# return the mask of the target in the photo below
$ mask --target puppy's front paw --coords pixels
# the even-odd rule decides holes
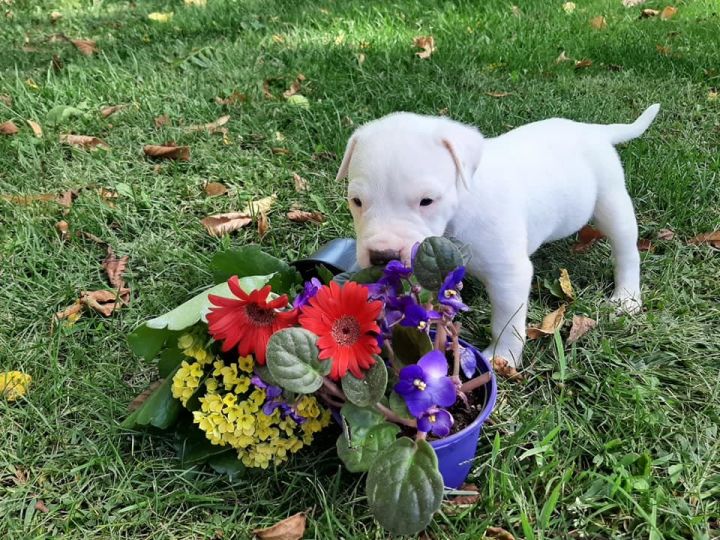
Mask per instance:
[[[639,314],[642,310],[642,303],[639,295],[632,295],[615,293],[610,299],[610,301],[617,305],[616,315],[620,315],[627,314],[632,315]]]

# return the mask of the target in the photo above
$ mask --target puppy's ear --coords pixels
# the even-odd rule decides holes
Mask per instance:
[[[355,135],[353,135],[348,142],[341,164],[336,176],[336,181],[344,179],[348,176],[348,172],[349,166],[353,152],[357,143],[357,139]]]
[[[482,152],[484,141],[483,137],[476,129],[455,122],[451,122],[444,126],[440,133],[440,142],[448,151],[456,167],[457,173],[465,188],[469,190],[470,182],[479,164]]]

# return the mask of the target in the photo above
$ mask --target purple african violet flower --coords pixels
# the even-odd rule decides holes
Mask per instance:
[[[422,357],[417,363],[404,367],[399,374],[399,382],[395,385],[394,390],[403,397],[410,413],[417,418],[434,406],[448,407],[453,405],[456,400],[456,388],[448,374],[448,364],[444,354],[438,350],[433,350]]]
[[[256,387],[265,390],[266,394],[266,400],[262,408],[263,414],[270,416],[279,408],[282,419],[289,416],[299,425],[307,420],[296,412],[294,408],[283,400],[282,395],[282,388],[267,384],[258,375],[254,375],[251,379],[252,384]]]
[[[453,316],[459,311],[466,311],[469,309],[467,305],[463,303],[459,293],[462,287],[462,282],[465,272],[465,266],[460,266],[448,274],[443,283],[438,294],[438,299],[441,304],[449,308]]]
[[[386,319],[390,327],[399,321],[400,325],[408,327],[415,327],[421,330],[426,329],[429,319],[438,319],[442,316],[437,312],[433,310],[427,310],[422,306],[410,295],[406,295],[400,297],[388,299],[386,307]]]
[[[318,278],[313,278],[309,281],[305,282],[303,291],[294,299],[293,304],[293,308],[297,309],[302,307],[307,304],[310,299],[316,295],[318,291],[323,285]]]
[[[419,431],[429,432],[439,437],[444,437],[448,435],[452,426],[454,423],[454,419],[450,413],[444,409],[432,408],[422,415],[418,420],[417,426]]]

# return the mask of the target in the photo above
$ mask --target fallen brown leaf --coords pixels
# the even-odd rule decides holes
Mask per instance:
[[[590,19],[590,23],[591,27],[598,30],[603,29],[607,27],[607,23],[605,17],[603,16],[597,16]]]
[[[485,532],[484,538],[489,538],[495,540],[515,540],[515,537],[511,533],[504,529],[500,527],[488,527]]]
[[[42,128],[38,123],[32,120],[26,120],[26,121],[31,128],[36,137],[41,138],[42,138],[43,133]]]
[[[661,11],[660,16],[661,20],[668,20],[675,16],[679,10],[675,7],[671,6],[667,6]]]
[[[211,197],[219,196],[228,193],[228,188],[223,184],[219,182],[209,182],[204,185],[204,190],[207,195]]]
[[[192,125],[185,128],[185,131],[190,132],[208,131],[210,133],[215,133],[219,132],[223,133],[227,133],[227,128],[222,127],[230,120],[230,115],[225,115],[212,122],[207,124],[199,125]]]
[[[13,121],[10,120],[0,124],[0,134],[7,135],[13,135],[18,134],[19,130],[16,125]]]
[[[331,151],[319,151],[321,152],[316,152],[311,155],[311,159],[314,161],[320,161],[324,160],[331,161],[338,159],[336,153]]]
[[[565,2],[562,6],[563,9],[566,14],[570,14],[574,12],[576,8],[576,4],[573,2]]]
[[[642,252],[650,252],[654,251],[655,248],[651,241],[651,240],[642,238],[638,240],[637,245],[638,250]]]
[[[296,94],[300,91],[302,83],[306,79],[303,73],[299,73],[289,88],[283,93],[283,97],[288,98]]]
[[[226,98],[222,98],[218,97],[215,98],[215,103],[218,105],[232,105],[239,102],[243,102],[247,101],[247,96],[243,93],[237,91],[233,91],[231,95]]]
[[[274,194],[269,196],[262,198],[256,201],[252,201],[243,209],[243,213],[252,216],[256,216],[261,213],[268,213],[278,197]]]
[[[78,39],[70,39],[70,41],[77,49],[80,53],[86,56],[92,56],[98,50],[96,46],[96,42],[92,40]]]
[[[281,44],[285,43],[285,37],[279,34],[275,34],[271,36],[271,37],[274,43]]]
[[[296,192],[300,192],[307,191],[309,188],[307,181],[298,174],[293,172],[293,178],[295,190]]]
[[[584,316],[574,315],[572,321],[572,323],[569,335],[566,341],[567,344],[572,344],[578,341],[584,335],[597,326],[597,321],[593,319]]]
[[[92,149],[101,148],[110,149],[109,145],[105,142],[97,137],[92,136],[69,134],[61,134],[59,138],[60,143],[75,146],[81,147],[85,149]]]
[[[435,50],[435,44],[433,36],[416,36],[413,41],[413,45],[424,50],[415,53],[421,59],[428,59],[432,54]]]
[[[648,18],[656,16],[660,14],[660,11],[653,9],[648,8],[642,10],[641,13],[640,17],[643,18]]]
[[[572,58],[567,57],[564,50],[563,50],[556,59],[555,62],[557,64],[567,61],[572,61]]]
[[[508,92],[498,91],[492,91],[490,92],[485,92],[485,95],[496,98],[503,98],[508,96],[512,94]]]
[[[118,258],[111,247],[107,245],[107,254],[102,263],[102,266],[106,273],[110,284],[116,289],[121,289],[125,287],[125,283],[123,275],[127,267],[129,256],[127,255]]]
[[[19,486],[27,483],[27,477],[28,479],[26,472],[21,468],[16,468],[14,478],[12,479],[15,484]]]
[[[498,376],[514,382],[519,382],[524,380],[523,375],[517,371],[515,367],[510,364],[507,359],[498,356],[494,356],[491,361],[494,373]]]
[[[166,143],[165,145],[148,145],[144,146],[143,151],[148,158],[158,160],[165,159],[183,161],[190,161],[190,146],[176,146],[170,143]]]
[[[211,236],[219,237],[244,227],[252,222],[252,218],[243,212],[232,212],[228,213],[218,214],[203,218],[201,222]]]
[[[531,326],[527,328],[527,340],[535,340],[546,336],[553,335],[555,331],[562,327],[564,321],[564,317],[566,306],[562,305],[561,307],[545,316],[540,326]]]
[[[58,232],[62,241],[65,242],[68,240],[70,235],[69,230],[69,225],[66,220],[61,220],[55,224],[55,228]]]
[[[64,67],[64,63],[61,57],[57,54],[53,54],[52,57],[51,62],[51,66],[54,71],[57,72],[61,71]]]
[[[57,11],[54,11],[49,15],[51,24],[55,24],[57,21],[63,17],[62,13],[61,13]]]
[[[106,118],[117,112],[121,111],[127,108],[129,106],[126,104],[120,104],[118,105],[108,106],[101,108],[100,112],[102,117]]]
[[[0,94],[0,102],[9,108],[12,107],[13,102],[12,97],[6,94]]]
[[[124,288],[117,291],[100,290],[96,291],[83,291],[79,300],[88,307],[101,314],[107,317],[113,314],[116,308],[122,305],[127,305],[129,302],[130,289]]]
[[[570,300],[574,300],[575,295],[569,274],[567,269],[561,267],[559,281],[561,289],[566,296]]]
[[[253,534],[261,540],[302,540],[306,525],[306,518],[305,513],[301,512],[283,520],[268,528],[252,530]]]
[[[312,222],[317,223],[322,223],[326,220],[322,213],[315,211],[315,212],[300,210],[293,210],[287,213],[287,217],[290,221],[298,223]]]
[[[275,97],[270,90],[270,82],[277,79],[273,76],[272,78],[266,79],[263,81],[262,90],[263,94],[266,99],[274,99]]]
[[[574,68],[577,70],[584,69],[589,67],[593,65],[593,64],[592,60],[588,59],[584,59],[582,60],[576,61],[575,64]]]
[[[107,242],[96,236],[90,233],[89,233],[82,231],[77,231],[76,234],[79,237],[87,239],[100,245],[107,245]]]
[[[267,233],[269,229],[269,222],[265,213],[261,212],[258,216],[258,222],[257,227],[259,238],[262,239]]]
[[[660,240],[664,240],[669,241],[674,239],[675,235],[674,231],[670,229],[661,229],[657,234],[657,238]]]
[[[55,199],[55,202],[67,208],[71,207],[73,202],[78,195],[78,191],[73,189],[69,189],[59,194]]]
[[[154,124],[156,128],[160,128],[166,125],[170,122],[170,118],[166,115],[162,115],[157,117],[154,119]]]
[[[447,504],[461,506],[472,505],[476,504],[480,499],[480,495],[477,487],[475,484],[467,483],[463,483],[458,490],[465,491],[473,491],[477,494],[469,495],[460,495],[456,496],[449,500]]]
[[[55,314],[55,320],[64,320],[66,319],[73,322],[79,318],[81,314],[85,307],[85,304],[80,300],[76,300],[76,302],[71,305],[63,310]]]
[[[152,383],[142,392],[129,403],[128,408],[130,412],[137,410],[164,381],[164,379],[160,379]]]
[[[656,49],[658,53],[664,56],[669,56],[671,53],[671,48],[672,47],[663,45],[657,44]]]
[[[694,245],[707,244],[715,248],[720,249],[720,231],[711,232],[700,234],[688,240],[688,244],[689,243]]]
[[[577,243],[573,245],[572,250],[577,253],[586,252],[596,241],[605,237],[605,235],[600,231],[589,225],[585,225],[578,233]]]
[[[24,206],[31,204],[34,202],[53,202],[69,208],[77,194],[77,190],[67,190],[59,194],[46,193],[40,194],[18,195],[0,195],[0,199],[1,199],[7,202]]]
[[[271,152],[276,155],[289,155],[290,153],[289,149],[282,147],[271,147]]]
[[[39,499],[35,502],[34,509],[43,513],[48,513],[49,511],[43,500]]]

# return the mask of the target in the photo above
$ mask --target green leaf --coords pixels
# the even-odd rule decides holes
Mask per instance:
[[[193,425],[193,429],[188,432],[188,436],[181,439],[177,445],[178,453],[183,467],[188,467],[206,462],[212,457],[229,452],[229,446],[213,445],[199,428]],[[236,459],[238,453],[234,452]]]
[[[448,239],[443,237],[429,237],[422,242],[417,252],[414,263],[414,275],[422,287],[435,291],[439,290],[447,274],[464,264],[462,255],[456,245]]]
[[[352,436],[352,442],[348,441],[346,434],[341,434],[336,443],[338,455],[350,472],[367,472],[379,454],[393,443],[400,429],[397,425],[388,422],[384,422],[370,428],[361,438],[355,432]]]
[[[395,367],[401,368],[407,365],[416,363],[423,355],[429,353],[433,348],[433,344],[428,334],[425,332],[413,327],[406,327],[396,324],[392,329],[392,347],[396,359],[400,365]]]
[[[181,363],[181,362],[187,358],[179,348],[175,345],[167,348],[161,352],[158,361],[158,371],[161,378],[167,378]]]
[[[166,314],[150,320],[144,324],[151,329],[182,330],[191,326],[203,319],[207,310],[211,305],[209,298],[209,294],[229,298],[235,298],[231,292],[226,281],[205,290],[191,299]],[[255,275],[240,279],[240,287],[247,292],[261,288],[268,281],[269,275]]]
[[[305,394],[313,393],[323,385],[323,377],[330,372],[331,360],[318,360],[317,336],[311,332],[302,328],[296,327],[282,330],[273,334],[268,343],[267,354],[267,365],[274,380],[283,388],[290,391]]]
[[[390,393],[389,402],[389,408],[399,416],[402,418],[412,419],[413,417],[409,411],[406,404],[405,400],[399,395],[394,391]]]
[[[323,284],[328,284],[334,279],[334,275],[325,265],[321,264],[316,267],[317,271],[318,278],[320,279]]]
[[[257,275],[273,275],[269,282],[272,287],[273,292],[280,294],[292,292],[296,285],[302,283],[302,279],[299,273],[287,263],[263,252],[258,245],[250,245],[238,249],[228,250],[215,254],[211,260],[210,267],[216,283],[225,282],[235,274],[240,278]]]
[[[132,331],[128,336],[128,344],[133,353],[147,360],[152,360],[162,348],[167,340],[173,333],[166,329],[158,329],[149,327],[145,322]]]
[[[275,386],[279,386],[279,385],[272,376],[269,369],[267,365],[262,365],[256,364],[254,369],[262,380],[266,383]]]
[[[355,439],[362,440],[371,428],[384,422],[384,416],[374,408],[359,407],[347,401],[341,409],[341,415],[350,428],[350,440],[351,446],[354,445]]]
[[[366,489],[370,507],[377,521],[386,529],[394,534],[414,534],[424,529],[430,522],[434,513],[440,508],[443,492],[443,481],[438,469],[437,457],[433,449],[426,440],[415,441],[403,436],[378,455],[369,471],[366,482]]]
[[[164,379],[162,384],[145,400],[141,406],[122,422],[121,427],[128,429],[136,429],[143,427],[152,426],[161,429],[166,429],[175,423],[182,408],[180,402],[172,396],[171,388],[172,384],[172,379],[176,371],[175,369],[169,376]]]
[[[387,386],[388,376],[384,361],[380,357],[375,356],[375,363],[370,369],[366,371],[364,379],[359,379],[355,377],[350,373],[346,374],[341,380],[342,388],[350,402],[361,407],[366,407],[378,402],[384,396]]]
[[[383,275],[383,267],[377,266],[373,266],[358,271],[353,273],[348,280],[363,284],[376,283]]]
[[[220,454],[212,456],[208,461],[208,464],[218,473],[227,475],[232,482],[245,472],[245,467],[241,460],[238,458],[237,451],[231,449]]]

